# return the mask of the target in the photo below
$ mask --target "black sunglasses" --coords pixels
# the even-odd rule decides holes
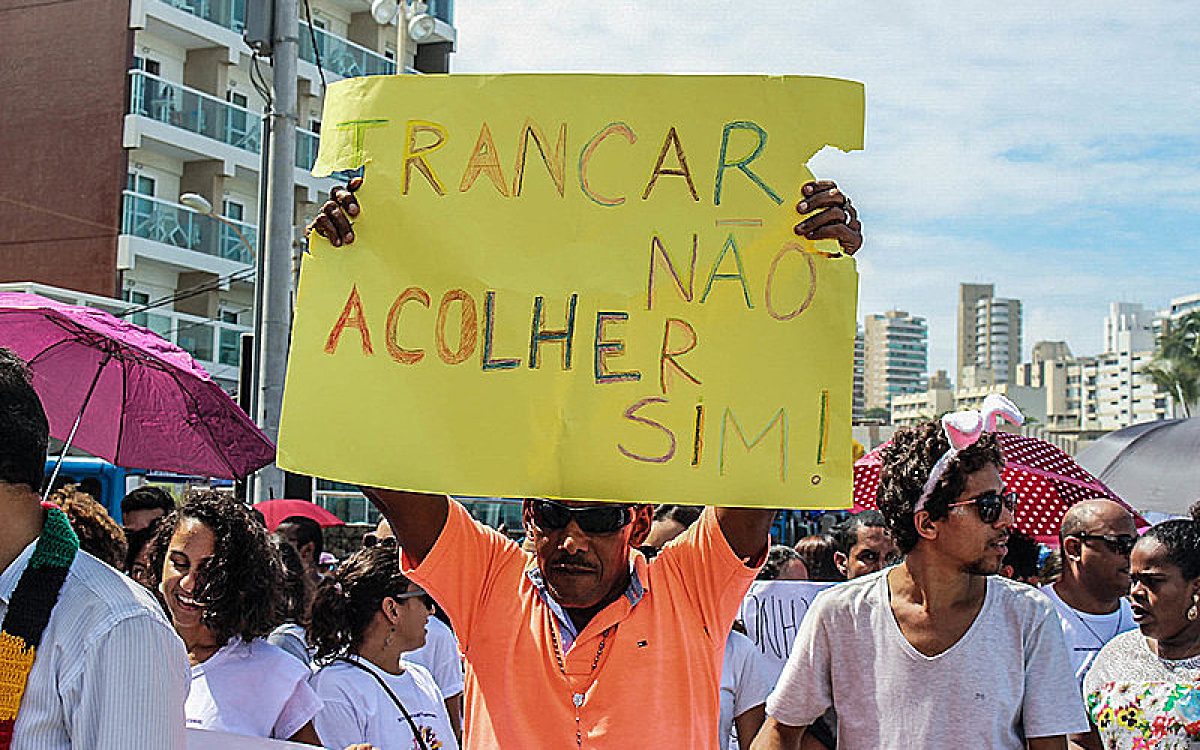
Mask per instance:
[[[627,506],[617,505],[577,508],[573,508],[561,503],[544,499],[533,499],[531,502],[534,522],[541,530],[550,531],[565,529],[573,518],[581,530],[586,533],[599,535],[615,533],[633,521],[633,510]]]
[[[1128,556],[1131,552],[1137,541],[1137,537],[1132,535],[1108,535],[1083,533],[1069,535],[1086,543],[1093,540],[1102,542],[1113,552],[1119,555]]]
[[[989,492],[969,500],[952,503],[946,507],[950,508],[974,504],[977,509],[980,519],[986,524],[993,524],[999,519],[1004,508],[1015,514],[1018,503],[1018,495],[1014,492],[1001,493]]]
[[[369,532],[363,536],[362,543],[363,548],[372,548],[376,546],[384,548],[395,548],[399,546],[396,537],[387,537],[379,538],[373,532]]]

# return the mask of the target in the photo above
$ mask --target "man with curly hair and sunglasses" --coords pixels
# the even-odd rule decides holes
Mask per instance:
[[[839,716],[837,744],[841,750],[912,747],[941,748],[1065,750],[1068,736],[1087,724],[1054,607],[1037,589],[996,576],[1007,550],[1006,543],[1016,507],[1016,496],[1005,489],[1001,476],[1003,460],[994,434],[980,430],[972,443],[953,450],[941,423],[931,422],[897,432],[883,455],[878,504],[890,534],[905,557],[902,563],[834,587],[819,595],[802,623],[787,664],[767,704],[768,719],[752,748],[759,750],[799,747],[806,728],[832,706]]]
[[[652,521],[652,506],[526,498],[523,513],[531,556],[507,538],[473,521],[463,506],[444,496],[363,488],[388,520],[402,548],[402,572],[430,593],[449,615],[466,659],[464,750],[503,748],[616,748],[653,747],[717,750],[720,681],[725,642],[742,599],[766,554],[774,511],[742,508],[707,508],[695,525],[664,549],[651,564],[635,548],[646,540]],[[830,181],[805,183],[796,211],[810,215],[795,226],[795,234],[811,240],[836,239],[848,255],[862,246],[861,226],[849,199]],[[354,242],[352,223],[363,212],[353,193],[363,182],[359,177],[336,189],[310,226],[337,247]]]

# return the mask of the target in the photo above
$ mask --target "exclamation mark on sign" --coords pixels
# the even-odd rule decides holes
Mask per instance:
[[[816,463],[819,465],[825,463],[825,453],[829,438],[829,427],[828,410],[829,390],[821,390],[820,403],[819,435],[816,458]]]
[[[691,465],[698,466],[701,460],[703,447],[704,415],[704,407],[701,402],[695,406],[696,412],[694,427],[693,455]]]

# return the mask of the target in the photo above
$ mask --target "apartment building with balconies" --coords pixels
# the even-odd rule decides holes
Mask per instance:
[[[242,334],[252,330],[263,174],[264,116],[271,73],[269,60],[255,59],[243,38],[250,0],[80,0],[76,2],[36,5],[6,14],[0,42],[17,65],[0,114],[0,136],[12,178],[0,194],[0,282],[70,301],[100,305],[128,315],[190,351],[225,387],[235,389]],[[318,149],[324,85],[348,77],[418,71],[444,72],[454,43],[453,0],[435,0],[415,8],[434,17],[433,31],[419,45],[408,36],[404,14],[386,25],[373,20],[369,0],[309,0],[295,21],[299,40],[297,145],[294,174],[297,249],[301,247],[300,227],[335,182],[308,174]],[[181,201],[188,192],[204,200]]]
[[[893,310],[884,313],[866,316],[864,323],[864,397],[866,409],[890,409],[893,398],[899,395],[924,391],[927,383],[928,331],[926,320],[903,311]]]

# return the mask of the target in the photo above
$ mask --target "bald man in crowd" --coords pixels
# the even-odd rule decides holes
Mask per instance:
[[[1115,636],[1136,627],[1126,596],[1130,589],[1130,552],[1138,537],[1134,518],[1128,510],[1117,502],[1105,499],[1093,499],[1073,505],[1064,516],[1059,533],[1062,564],[1061,577],[1057,582],[1040,587],[1057,608],[1077,679],[1081,682],[1101,648]]]

